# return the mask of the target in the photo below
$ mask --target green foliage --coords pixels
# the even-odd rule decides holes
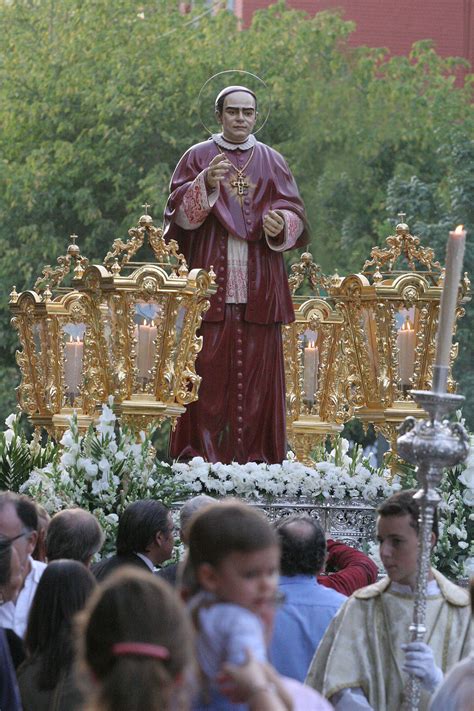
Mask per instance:
[[[239,33],[234,15],[199,5],[191,15],[180,16],[175,0],[135,3],[130,0],[101,3],[90,0],[56,0],[50,3],[15,0],[0,5],[0,271],[2,290],[0,294],[0,414],[11,412],[16,335],[8,325],[8,295],[14,283],[18,290],[31,287],[42,266],[65,252],[69,233],[78,233],[81,250],[91,259],[102,259],[113,240],[135,223],[145,200],[152,204],[156,222],[160,221],[170,175],[180,155],[191,144],[206,137],[198,120],[197,96],[201,86],[213,73],[236,66],[262,75],[272,91],[272,116],[260,137],[283,152],[295,174],[305,200],[313,228],[311,251],[326,271],[359,271],[373,244],[380,244],[392,229],[397,211],[405,211],[411,230],[436,247],[437,255],[443,261],[448,228],[460,221],[473,233],[474,189],[472,75],[466,76],[463,87],[454,83],[463,60],[441,58],[428,41],[417,43],[409,56],[390,57],[384,49],[350,48],[347,40],[354,26],[333,13],[323,12],[311,18],[280,3],[256,13],[250,29]],[[459,329],[460,352],[457,368],[461,391],[474,403],[474,381],[470,332],[472,317],[466,317]],[[473,425],[472,405],[464,410]],[[472,255],[465,264],[472,273]]]
[[[45,467],[56,459],[58,455],[56,446],[48,440],[45,446],[41,446],[39,437],[36,433],[32,438],[28,438],[22,428],[21,416],[10,415],[6,422],[8,429],[0,433],[0,490],[8,490],[18,492],[29,477],[32,469]]]

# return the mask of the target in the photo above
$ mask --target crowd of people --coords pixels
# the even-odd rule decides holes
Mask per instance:
[[[172,562],[175,541],[173,515],[160,501],[140,500],[128,506],[119,520],[115,555],[98,561],[105,536],[93,514],[81,509],[63,510],[50,518],[29,498],[9,492],[0,493],[0,711],[225,711],[400,710],[410,673],[422,686],[420,709],[467,711],[474,709],[474,658],[470,650],[471,611],[468,591],[458,587],[432,568],[428,588],[425,642],[409,642],[417,566],[418,504],[411,491],[395,494],[378,508],[377,534],[386,576],[378,580],[378,569],[366,555],[342,543],[327,539],[318,521],[306,515],[290,515],[271,523],[259,509],[237,500],[196,496],[181,507],[179,536],[187,551],[180,562]],[[432,540],[436,544],[437,527],[434,521]]]

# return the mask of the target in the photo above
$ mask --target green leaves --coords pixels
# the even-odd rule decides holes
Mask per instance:
[[[21,429],[20,416],[13,416],[8,417],[9,428],[0,433],[0,490],[8,490],[18,492],[20,488],[28,479],[32,470],[36,468],[41,468],[46,466],[57,458],[57,451],[54,445],[49,441],[43,448],[36,435],[29,441]]]
[[[0,489],[5,490],[18,491],[20,487],[28,477],[31,470],[31,456],[28,448],[23,446],[21,442],[16,439],[6,446],[4,442],[0,441]]]

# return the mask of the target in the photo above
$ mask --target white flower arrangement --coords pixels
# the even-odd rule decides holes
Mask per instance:
[[[75,414],[70,420],[70,427],[63,435],[57,457],[45,467],[33,469],[27,481],[21,486],[20,491],[27,494],[44,507],[51,514],[65,508],[77,506],[87,509],[97,517],[106,535],[106,541],[102,553],[108,553],[114,549],[119,515],[129,503],[142,498],[153,498],[168,504],[188,492],[173,482],[173,473],[168,465],[160,465],[156,460],[156,453],[151,443],[151,431],[141,432],[138,442],[130,430],[118,426],[110,399],[108,405],[104,405],[97,423],[82,436],[79,431]]]
[[[280,497],[294,498],[302,497],[316,503],[331,499],[360,499],[371,501],[387,497],[401,488],[401,482],[398,476],[391,478],[391,471],[383,468],[375,469],[364,456],[360,447],[356,447],[349,453],[349,441],[336,437],[334,448],[329,454],[321,447],[317,452],[318,461],[311,467],[299,463],[291,452],[281,464],[226,464],[205,462],[201,457],[195,457],[188,463],[176,463],[172,465],[175,480],[196,494],[205,493],[215,496],[225,496],[231,494],[248,499],[259,500]]]

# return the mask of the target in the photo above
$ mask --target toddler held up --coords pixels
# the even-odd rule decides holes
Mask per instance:
[[[244,665],[249,655],[262,664],[267,661],[267,641],[277,597],[280,553],[277,536],[263,514],[244,504],[231,499],[209,507],[198,513],[192,521],[189,536],[189,565],[200,591],[190,600],[190,607],[197,631],[197,655],[204,681],[201,697],[192,708],[219,711],[245,709],[249,706],[232,704],[220,691],[218,681],[223,664]],[[270,701],[273,694],[276,708],[280,708],[285,691],[269,683],[254,690]]]

